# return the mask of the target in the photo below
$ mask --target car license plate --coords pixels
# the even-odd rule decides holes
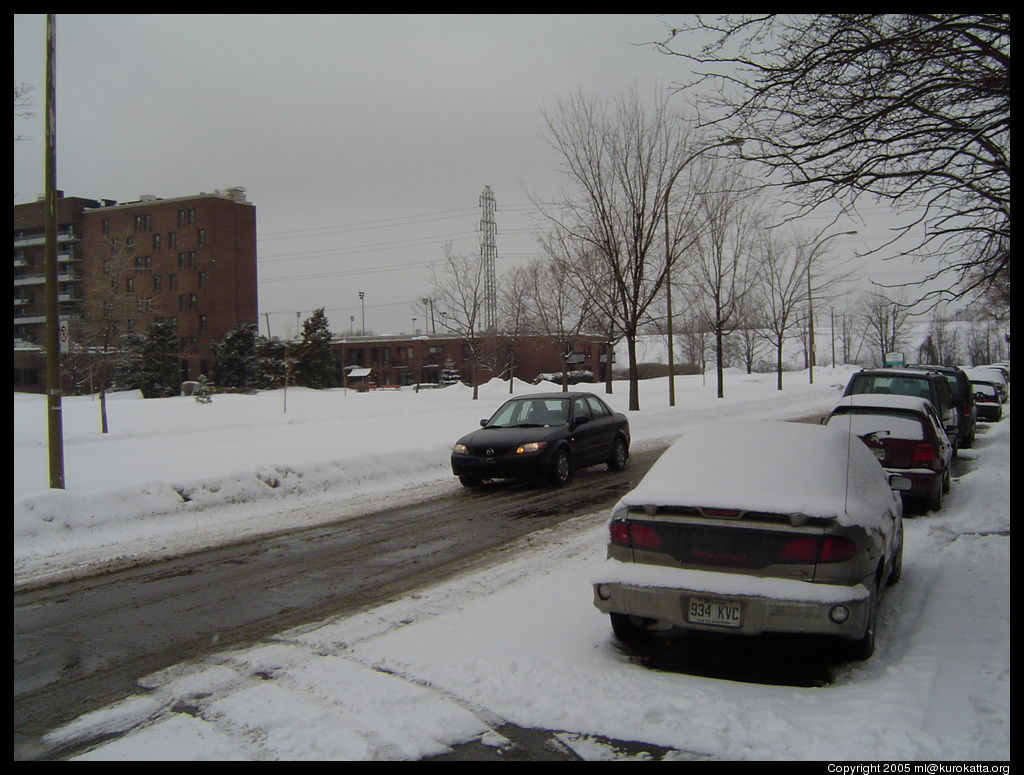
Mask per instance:
[[[730,627],[741,627],[741,604],[735,601],[713,598],[700,598],[690,597],[687,602],[687,620],[691,623]]]

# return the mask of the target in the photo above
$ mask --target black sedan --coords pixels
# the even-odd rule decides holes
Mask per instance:
[[[481,428],[463,437],[455,444],[451,457],[452,471],[466,487],[477,486],[487,479],[529,479],[546,478],[558,486],[571,480],[574,470],[605,463],[610,470],[620,470],[626,463],[629,454],[630,434],[628,420],[623,414],[612,411],[602,399],[590,393],[560,392],[537,394],[509,399],[488,420],[481,420]]]

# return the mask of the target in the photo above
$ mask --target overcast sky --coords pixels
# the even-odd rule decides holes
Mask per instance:
[[[575,89],[596,94],[660,88],[687,77],[683,62],[642,45],[663,37],[664,19],[654,15],[57,15],[57,186],[69,196],[135,201],[144,194],[175,198],[240,185],[257,208],[260,332],[288,336],[314,308],[324,307],[336,334],[361,329],[360,290],[365,292],[366,327],[381,334],[412,330],[413,301],[430,293],[430,263],[439,261],[447,241],[460,253],[477,254],[480,192],[489,185],[497,201],[498,273],[537,253],[529,197],[549,198],[566,185],[542,136],[542,111]],[[45,17],[14,15],[14,81],[33,85],[34,119],[15,121],[14,169],[14,201],[32,201],[42,193]],[[862,233],[830,241],[835,253],[851,253],[881,236],[849,222]],[[906,278],[889,267],[885,282]]]

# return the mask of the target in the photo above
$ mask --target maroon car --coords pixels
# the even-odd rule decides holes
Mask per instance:
[[[914,487],[901,493],[905,500],[920,500],[933,510],[941,509],[943,497],[950,489],[953,447],[931,402],[926,399],[903,395],[859,394],[845,397],[833,410],[827,421],[828,425],[845,427],[864,441],[889,473],[900,474],[910,479]]]

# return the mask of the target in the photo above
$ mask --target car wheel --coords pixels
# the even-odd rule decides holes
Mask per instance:
[[[870,594],[867,626],[864,635],[850,644],[850,655],[853,659],[862,661],[870,658],[874,653],[876,645],[877,614],[878,606],[878,585],[877,580]]]
[[[467,488],[481,486],[482,480],[478,478],[465,476],[460,476],[459,480],[462,485]]]
[[[550,477],[552,482],[557,486],[561,486],[567,483],[571,480],[573,474],[571,462],[568,452],[565,449],[557,450],[553,463]]]
[[[942,490],[944,494],[948,494],[951,490],[951,471],[947,466],[943,479],[943,485]]]
[[[892,566],[887,581],[887,585],[892,586],[899,582],[902,576],[903,553],[904,543],[904,529],[901,521],[898,534],[898,545],[893,557]]]
[[[620,471],[625,467],[628,456],[628,449],[625,441],[622,437],[618,436],[614,440],[612,456],[607,462],[608,471]]]
[[[934,511],[941,511],[943,503],[943,495],[945,491],[945,483],[943,479],[937,488],[935,494],[927,499],[927,509]]]
[[[648,642],[649,638],[647,630],[636,623],[635,618],[626,614],[609,613],[613,633],[622,644],[629,646],[643,645]]]

